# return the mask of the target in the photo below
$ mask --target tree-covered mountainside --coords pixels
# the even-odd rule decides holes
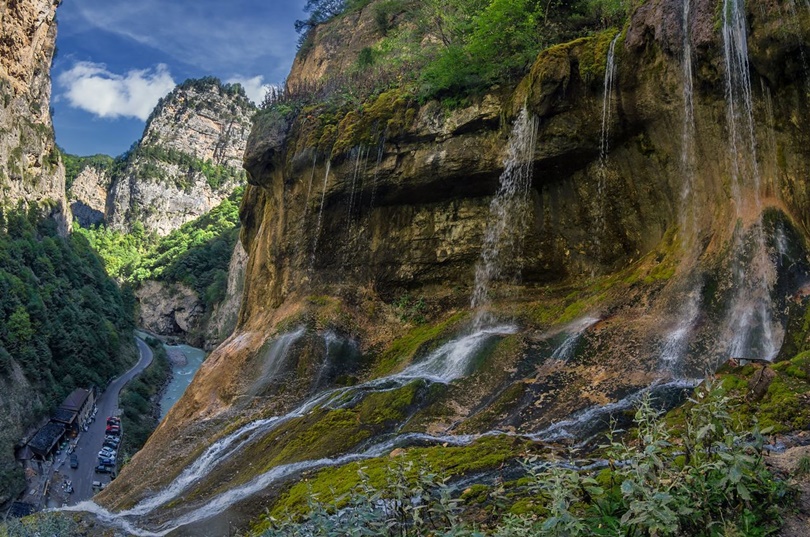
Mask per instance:
[[[239,231],[238,211],[243,189],[239,188],[210,212],[186,224],[164,237],[146,234],[142,226],[135,222],[132,232],[127,234],[101,226],[87,228],[75,227],[75,233],[85,237],[89,243],[100,255],[109,274],[121,281],[136,285],[146,280],[154,280],[172,283],[178,282],[190,286],[210,306],[224,298],[228,266]]]
[[[84,237],[76,234],[65,240],[57,235],[52,220],[40,220],[32,213],[15,211],[0,216],[0,349],[0,368],[7,375],[15,364],[21,367],[28,380],[52,388],[46,398],[46,411],[51,404],[59,402],[77,386],[104,386],[109,379],[121,370],[118,353],[123,334],[132,328],[133,296],[127,290],[121,291],[113,280],[108,277],[100,259]]]
[[[76,388],[95,386],[102,388],[113,378],[125,370],[134,355],[121,349],[128,345],[133,322],[134,296],[126,289],[122,291],[106,273],[103,264],[84,236],[74,234],[66,238],[59,236],[54,220],[41,218],[38,211],[33,209],[0,212],[0,384],[5,390],[0,406],[2,412],[0,434],[0,497],[19,489],[22,477],[20,468],[13,461],[13,446],[22,439],[23,430],[48,413]]]

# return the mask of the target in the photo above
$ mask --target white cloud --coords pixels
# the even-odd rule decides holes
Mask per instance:
[[[261,104],[264,99],[266,92],[274,86],[270,84],[264,83],[264,77],[258,74],[257,76],[250,78],[235,76],[227,80],[226,82],[231,84],[236,83],[240,84],[244,89],[249,99],[255,104]]]
[[[59,75],[58,82],[65,90],[62,96],[67,99],[72,107],[79,108],[103,118],[133,117],[146,120],[160,98],[170,92],[176,85],[165,64],[158,64],[154,69],[140,70],[131,70],[122,76],[108,71],[105,65],[91,62],[78,62],[69,70]]]

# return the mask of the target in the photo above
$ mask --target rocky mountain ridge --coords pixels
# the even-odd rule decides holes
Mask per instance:
[[[76,205],[86,224],[98,223],[103,219],[112,229],[129,232],[136,221],[142,223],[146,232],[164,236],[185,223],[205,214],[222,201],[245,180],[241,164],[254,107],[248,100],[241,87],[223,84],[213,78],[185,81],[159,102],[148,121],[143,136],[128,153],[120,157],[112,170],[100,171],[87,164],[81,169],[71,190],[71,203]],[[107,192],[102,206],[101,191]]]

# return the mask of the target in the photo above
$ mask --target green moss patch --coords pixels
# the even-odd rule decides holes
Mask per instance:
[[[394,465],[401,462],[389,456],[385,456],[338,467],[322,469],[307,476],[290,487],[268,511],[270,517],[279,518],[288,514],[299,515],[306,512],[310,498],[316,497],[321,501],[328,501],[350,491],[361,482],[360,471],[367,476],[369,484],[376,487],[383,487]],[[405,449],[399,456],[405,461],[415,461],[422,467],[450,478],[474,472],[497,468],[505,462],[525,455],[529,447],[527,443],[503,436],[483,437],[469,446],[437,446]],[[256,530],[260,531],[266,524],[260,523]]]
[[[433,343],[438,343],[440,339],[447,336],[466,316],[467,312],[457,312],[446,319],[435,324],[417,326],[399,338],[393,341],[381,354],[377,361],[372,373],[372,378],[377,378],[397,372],[414,359],[418,353]]]

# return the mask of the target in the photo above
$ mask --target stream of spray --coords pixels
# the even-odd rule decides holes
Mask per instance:
[[[323,221],[323,215],[326,192],[329,177],[331,169],[331,161],[327,160],[326,168],[322,190],[322,195],[318,217],[310,260],[309,268],[310,274],[314,268],[315,260],[316,260],[319,238]]]
[[[534,153],[539,122],[524,106],[515,122],[509,141],[507,158],[504,163],[505,168],[499,179],[499,187],[490,205],[490,217],[486,230],[479,260],[476,266],[474,287],[471,299],[471,308],[477,310],[473,325],[475,330],[493,321],[484,308],[489,305],[489,292],[492,281],[501,278],[504,270],[504,259],[508,258],[519,263],[520,251],[528,223],[530,211],[529,190],[532,184]]]
[[[555,360],[568,361],[573,357],[577,343],[585,332],[592,326],[601,320],[593,317],[585,317],[570,324],[566,329],[567,335],[561,344],[551,353],[551,358]]]
[[[370,212],[374,207],[378,182],[379,172],[383,159],[387,133],[387,127],[379,140],[377,151],[376,164],[372,180],[369,209]]]
[[[616,69],[615,54],[616,45],[620,36],[620,32],[614,38],[609,45],[605,71],[600,146],[599,167],[597,173],[597,206],[595,239],[598,253],[602,254],[602,239],[606,230],[605,212],[607,183],[607,160],[610,148],[610,133],[612,120],[613,98],[615,86]]]
[[[698,207],[694,190],[695,170],[696,172],[694,92],[692,47],[691,42],[691,0],[683,0],[682,28],[683,36],[683,51],[682,64],[684,115],[682,130],[681,169],[683,180],[678,217],[680,233],[689,263],[697,259],[697,235],[698,231],[697,218]],[[691,333],[700,311],[702,279],[697,275],[691,274],[697,270],[687,267],[690,273],[681,285],[684,289],[680,292],[687,295],[687,300],[681,303],[677,315],[678,321],[675,327],[666,335],[660,357],[660,370],[677,377],[681,372],[681,364]]]
[[[307,192],[305,200],[303,219],[305,226],[309,207],[309,202],[311,197],[311,193],[315,175],[317,162],[317,150],[313,156],[313,160],[311,173],[308,184]]]
[[[762,222],[761,180],[757,157],[757,147],[754,126],[754,116],[747,42],[745,7],[744,0],[723,0],[723,33],[726,82],[727,116],[732,169],[732,187],[739,225],[735,231],[733,276],[736,293],[728,315],[727,326],[731,341],[727,353],[730,357],[773,359],[777,354],[784,336],[783,328],[775,321],[771,296],[771,291],[776,279],[776,268],[769,254]],[[756,216],[756,221],[751,227],[747,238],[745,226],[746,217]]]

